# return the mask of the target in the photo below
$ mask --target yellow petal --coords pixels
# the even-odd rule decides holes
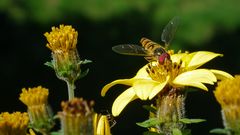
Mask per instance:
[[[201,83],[214,84],[217,80],[215,76],[210,70],[204,69],[198,69],[196,70],[185,72],[177,76],[173,81],[174,84],[184,86],[192,86],[204,89],[204,90],[206,89],[204,85]]]
[[[212,69],[213,70],[209,70],[214,73],[218,80],[231,79],[235,78],[230,74],[226,72],[220,70],[216,70]]]
[[[98,114],[96,113],[92,114],[94,115],[93,118],[93,123],[94,135],[96,135],[98,123]]]
[[[100,117],[97,128],[97,135],[110,135],[111,134],[110,131],[110,127],[108,121],[107,116],[104,115]]]
[[[107,116],[104,116],[104,120],[105,130],[105,134],[103,135],[111,135],[109,122]]]
[[[206,91],[208,91],[208,89],[204,84],[197,82],[190,82],[186,85],[184,86],[190,86],[202,89]]]
[[[101,92],[101,96],[105,96],[106,92],[113,86],[117,84],[122,84],[131,86],[135,80],[133,79],[119,79],[117,80],[116,80],[104,86]]]
[[[176,63],[174,62],[179,63],[181,59],[187,55],[189,54],[186,53],[178,53],[180,54],[175,54],[171,55],[171,59],[173,63]]]
[[[126,106],[129,103],[134,100],[138,98],[135,93],[134,89],[131,86],[130,88],[126,90],[116,98],[113,104],[112,108],[112,112],[113,116],[118,116],[121,112]]]
[[[97,129],[97,135],[104,135],[104,124],[103,117],[101,117],[98,122]]]
[[[149,80],[140,80],[135,82],[134,81],[133,88],[137,96],[142,100],[147,100],[154,87],[158,85],[160,83],[155,81]]]
[[[149,96],[149,100],[150,100],[154,97],[165,87],[168,82],[170,77],[168,76],[166,80],[163,82],[154,87],[154,88],[150,94]]]
[[[188,69],[191,70],[195,69],[206,63],[211,60],[218,56],[224,56],[221,54],[216,53],[205,51],[197,51],[199,52],[194,52],[184,57],[183,60],[184,62],[188,63],[187,66]]]
[[[147,72],[146,73],[146,69],[148,64],[147,64],[144,66],[139,70],[138,71],[135,77],[133,78],[139,79],[137,78],[147,79],[151,79]]]
[[[30,135],[36,135],[32,129],[29,129],[29,131]]]
[[[134,82],[140,79],[140,80],[145,79],[151,80],[151,78],[146,71],[146,69],[147,65],[146,65],[140,69],[137,73],[136,76],[130,79],[120,79],[113,81],[110,83],[104,86],[101,92],[101,96],[105,96],[106,92],[113,86],[117,84],[120,84],[132,86]]]

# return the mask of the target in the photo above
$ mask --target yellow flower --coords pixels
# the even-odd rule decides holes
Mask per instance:
[[[19,98],[23,103],[29,107],[37,105],[42,105],[47,103],[48,99],[49,92],[48,89],[44,88],[40,86],[32,88],[28,88],[28,90],[25,88],[22,89],[22,93],[21,93]]]
[[[49,105],[48,104],[48,97],[49,93],[48,89],[38,86],[39,87],[27,88],[29,89],[23,88],[21,93],[19,99],[27,106],[28,110],[29,117],[31,118],[30,120],[31,124],[35,130],[42,133],[46,133],[50,131],[50,130],[54,125],[54,123],[51,109]]]
[[[64,25],[60,25],[59,28],[55,27],[52,27],[52,31],[49,33],[47,32],[43,35],[45,35],[49,43],[46,46],[52,51],[56,53],[64,52],[68,52],[70,50],[76,49],[77,40],[78,32],[69,25],[65,26]]]
[[[29,121],[29,118],[27,113],[15,112],[11,114],[7,113],[9,112],[5,112],[0,114],[0,135],[26,135],[26,133]]]
[[[105,96],[106,92],[113,86],[117,84],[122,84],[132,86],[126,90],[121,94],[120,94],[114,102],[112,108],[112,112],[114,116],[118,116],[127,104],[132,101],[138,98],[142,100],[152,99],[153,98],[162,91],[168,86],[170,86],[177,89],[182,88],[186,86],[190,86],[199,88],[207,91],[209,89],[203,84],[214,84],[218,79],[231,78],[233,77],[229,74],[221,70],[201,69],[196,69],[199,67],[218,56],[222,56],[223,55],[211,52],[203,51],[197,51],[199,52],[187,53],[180,53],[171,55],[171,61],[167,60],[162,64],[156,62],[152,62],[146,65],[140,69],[137,73],[135,77],[128,79],[122,79],[116,80],[104,86],[101,92],[101,96]]]
[[[94,127],[94,135],[111,135],[110,130],[110,125],[108,119],[106,115],[95,114],[94,117],[94,125],[93,123]]]
[[[216,91],[214,91],[214,94],[217,100],[221,106],[222,110],[222,114],[224,125],[226,129],[231,129],[236,134],[240,134],[240,75],[236,75],[234,79],[227,79],[220,82],[219,81],[217,88],[216,86]]]

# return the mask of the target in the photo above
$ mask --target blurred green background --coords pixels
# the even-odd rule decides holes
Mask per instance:
[[[95,110],[99,112],[106,109],[111,110],[111,106],[114,100],[126,87],[116,86],[103,98],[100,95],[101,88],[106,84],[116,79],[132,77],[140,67],[147,63],[142,57],[125,56],[114,53],[111,49],[112,46],[124,43],[130,43],[139,44],[140,37],[146,37],[155,41],[161,43],[161,34],[164,27],[174,16],[180,16],[180,24],[170,47],[172,49],[193,51],[206,50],[224,54],[224,57],[218,58],[203,66],[209,68],[214,68],[224,70],[234,75],[239,74],[240,64],[240,57],[239,53],[240,47],[240,15],[239,0],[128,0],[40,0],[36,1],[30,0],[0,0],[0,15],[1,71],[0,69],[1,80],[0,111],[25,111],[25,107],[18,99],[18,95],[23,87],[32,87],[41,85],[50,89],[50,94],[49,101],[52,106],[55,113],[60,110],[60,102],[67,99],[67,94],[66,85],[55,77],[54,71],[42,64],[51,59],[50,51],[45,46],[47,42],[43,34],[51,31],[51,26],[59,26],[59,24],[65,24],[72,25],[79,33],[78,44],[78,48],[81,58],[86,59],[90,59],[94,62],[82,68],[90,68],[90,72],[88,76],[83,79],[76,82],[77,87],[76,91],[76,95],[89,99],[94,99],[96,103]],[[207,120],[207,122],[188,126],[192,129],[192,135],[207,135],[210,129],[218,127],[222,127],[221,120],[220,107],[216,102],[212,93],[215,87],[211,87],[209,92],[198,91],[189,94],[186,101],[187,117],[192,118],[202,118]],[[147,103],[137,100],[127,106],[120,116],[116,118],[118,124],[112,128],[113,135],[128,134],[141,134],[144,130],[134,123],[147,119],[147,112],[141,106]]]

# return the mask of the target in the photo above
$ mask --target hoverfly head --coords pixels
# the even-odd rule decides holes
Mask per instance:
[[[162,53],[158,58],[158,62],[161,64],[162,64],[167,60],[171,61],[170,55],[166,52]]]
[[[164,48],[160,47],[156,48],[153,52],[155,56],[159,56],[166,52]]]

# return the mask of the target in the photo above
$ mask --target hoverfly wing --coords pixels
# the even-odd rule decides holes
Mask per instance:
[[[129,55],[140,56],[149,56],[148,52],[142,47],[138,45],[130,44],[121,44],[123,45],[119,45],[112,47],[112,50],[117,53],[125,55]]]
[[[177,26],[178,28],[180,18],[177,16],[175,16],[165,27],[163,30],[161,37],[161,40],[165,43],[165,47],[169,47],[168,46],[172,40],[174,36],[175,32],[176,34]]]

